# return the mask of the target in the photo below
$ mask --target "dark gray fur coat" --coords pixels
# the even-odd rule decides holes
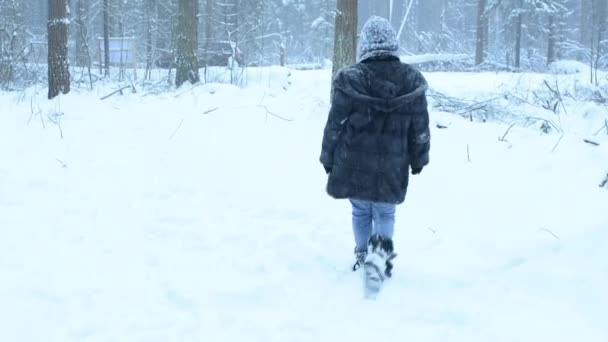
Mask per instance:
[[[427,83],[421,73],[392,55],[371,57],[341,70],[335,75],[332,85],[331,107],[324,132],[320,162],[330,170],[327,186],[327,191],[330,196],[339,199],[352,198],[377,202],[400,204],[405,200],[408,186],[410,169],[422,168],[429,163],[430,137],[426,95]]]

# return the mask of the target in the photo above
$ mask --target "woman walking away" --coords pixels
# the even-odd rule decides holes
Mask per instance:
[[[356,270],[362,265],[368,254],[376,251],[379,247],[371,245],[379,242],[386,255],[386,275],[390,277],[390,259],[394,258],[392,241],[394,230],[396,206],[404,202],[408,186],[410,169],[412,174],[419,174],[429,162],[430,136],[426,95],[427,83],[422,74],[411,66],[401,62],[397,55],[399,44],[391,24],[384,18],[372,16],[362,28],[357,55],[357,63],[337,72],[332,81],[331,107],[324,132],[320,160],[328,175],[327,192],[331,197],[338,199],[349,199],[352,205],[352,227],[354,236],[356,261],[352,270]]]

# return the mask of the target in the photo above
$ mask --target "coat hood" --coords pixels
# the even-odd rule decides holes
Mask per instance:
[[[379,113],[394,112],[401,108],[405,107],[420,99],[420,97],[424,96],[428,88],[428,84],[422,76],[416,78],[409,84],[403,80],[406,78],[396,78],[396,82],[386,79],[378,79],[373,77],[373,73],[363,70],[360,68],[347,68],[337,76],[337,88],[348,96],[356,101],[361,102],[369,106]],[[383,61],[374,60],[361,63],[364,68],[368,68],[367,64],[371,64],[377,62],[383,63]],[[400,64],[400,61],[396,60],[392,63]],[[407,114],[410,111],[400,111]]]

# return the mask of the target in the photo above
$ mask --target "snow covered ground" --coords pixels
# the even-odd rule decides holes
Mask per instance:
[[[329,75],[327,71],[292,71],[288,82],[278,71],[245,89],[217,84],[188,87],[154,96],[142,92],[98,100],[110,87],[90,92],[77,90],[57,101],[45,101],[45,89],[29,89],[25,94],[0,93],[0,341],[351,341],[388,340],[395,341],[576,341],[608,341],[608,250],[608,190],[597,187],[608,169],[608,134],[593,135],[607,116],[605,107],[569,102],[571,110],[561,118],[566,134],[543,134],[535,128],[513,127],[501,142],[509,123],[471,123],[456,115],[433,111],[431,165],[412,179],[406,203],[398,208],[394,278],[390,280],[376,301],[363,300],[360,274],[348,271],[353,259],[349,203],[330,199],[324,189],[326,177],[318,161],[322,132],[328,111]],[[431,87],[454,96],[477,97],[513,83],[541,87],[544,75],[427,73]],[[584,143],[583,138],[593,136],[599,147]],[[437,122],[447,125],[447,130],[434,127]]]

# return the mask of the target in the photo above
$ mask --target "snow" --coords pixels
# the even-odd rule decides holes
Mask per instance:
[[[50,20],[49,22],[49,26],[54,26],[62,24],[65,25],[69,25],[70,23],[70,19],[66,17],[61,17],[63,18],[58,18]]]
[[[324,192],[326,177],[318,161],[322,131],[327,116],[330,74],[328,70],[296,71],[252,69],[247,88],[218,84],[185,87],[153,96],[140,91],[98,100],[118,86],[103,85],[91,92],[77,89],[48,102],[45,89],[32,88],[23,93],[0,93],[0,341],[363,341],[373,339],[409,341],[607,341],[608,275],[608,190],[597,187],[608,167],[608,133],[595,136],[599,147],[582,142],[588,122],[602,119],[585,117],[582,108],[595,106],[586,101],[566,116],[564,136],[516,126],[500,141],[510,123],[474,123],[452,114],[433,110],[431,164],[412,179],[406,203],[398,207],[393,275],[375,301],[364,300],[361,274],[348,271],[353,261],[349,203],[330,199]],[[431,87],[457,97],[480,98],[517,83],[522,95],[551,75],[425,73]],[[61,131],[49,120],[55,113],[61,113]],[[576,74],[559,79],[565,86],[576,83]],[[434,127],[437,122],[449,123],[447,130]]]
[[[327,23],[327,21],[322,16],[320,17],[319,17],[312,22],[310,27],[314,30],[317,29],[323,25]]]
[[[552,63],[549,65],[549,69],[552,73],[559,74],[574,74],[581,73],[585,75],[589,75],[591,71],[590,70],[590,65],[586,64],[579,61],[567,60],[561,60]]]
[[[421,64],[433,62],[446,62],[462,60],[468,59],[471,57],[466,54],[422,54],[420,55],[404,55],[400,56],[401,61],[405,63],[412,64]]]

